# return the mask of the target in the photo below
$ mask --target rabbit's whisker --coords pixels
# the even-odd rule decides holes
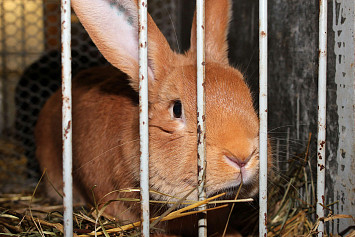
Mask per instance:
[[[272,132],[276,130],[284,128],[289,128],[297,126],[293,124],[287,124],[289,125],[285,125],[269,129],[268,133]],[[310,124],[300,124],[300,126],[307,126]],[[287,133],[286,131],[285,133]]]
[[[170,13],[166,6],[164,5],[166,11],[169,17],[173,30],[176,41],[177,49],[178,47],[178,52],[182,52],[181,51],[179,40],[177,36],[177,34],[174,22],[173,21]]]
[[[157,148],[159,149],[165,146],[171,142],[176,141],[182,138],[184,138],[184,136],[180,136],[173,138],[164,143],[160,146]]]
[[[111,148],[96,156],[91,159],[87,162],[82,165],[74,170],[73,172],[75,172],[82,168],[90,163],[91,163],[101,157],[105,154],[113,150],[130,143],[135,142],[140,140],[138,139],[134,139],[136,140],[132,140],[121,144],[119,144]]]
[[[250,65],[252,60],[255,55],[255,53],[257,49],[258,48],[254,47],[252,54],[246,67],[244,71],[243,69],[244,73],[242,74],[247,74],[247,71]]]

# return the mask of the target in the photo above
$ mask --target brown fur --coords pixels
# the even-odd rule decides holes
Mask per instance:
[[[117,59],[112,59],[113,55],[103,53],[110,61],[115,60],[115,66],[121,69],[124,73],[112,67],[95,68],[81,73],[73,81],[73,174],[76,197],[80,196],[89,202],[93,201],[91,190],[96,185],[93,190],[96,200],[105,201],[119,197],[139,197],[138,193],[114,193],[106,197],[106,194],[114,190],[139,187],[139,152],[138,103],[137,87],[138,78],[135,68],[124,67],[128,62],[121,62],[123,55],[117,55]],[[259,126],[251,95],[241,73],[228,65],[226,40],[230,11],[230,1],[211,1],[206,2],[206,31],[213,29],[212,33],[206,33],[206,83],[207,171],[207,195],[226,191],[232,198],[243,177],[244,182],[241,197],[251,197],[258,193],[258,172],[259,168],[258,139]],[[149,17],[150,50],[151,68],[153,75],[150,79],[149,90],[150,188],[167,194],[180,196],[196,187],[197,182],[196,73],[195,45],[184,55],[177,55],[170,50],[165,39]],[[46,169],[49,177],[58,189],[62,189],[61,102],[61,96],[59,90],[48,101],[40,114],[36,128],[37,156],[42,169]],[[139,219],[139,205],[125,202],[114,202],[105,210],[109,215],[117,216],[120,220],[135,221]],[[161,225],[168,233],[196,235],[195,221],[196,215]],[[210,231],[222,231],[227,217],[228,210],[222,210],[211,215],[209,222]],[[184,119],[175,119],[172,114],[172,106],[175,100],[180,100],[183,106]],[[105,48],[105,40],[88,26],[87,29],[100,49]],[[75,0],[73,5],[84,25],[90,25],[84,13],[80,11],[80,0]],[[194,191],[188,198],[196,201],[197,195]],[[241,163],[245,170],[242,177],[239,167]],[[157,195],[151,195],[155,199],[167,199]],[[58,197],[48,187],[51,197]]]

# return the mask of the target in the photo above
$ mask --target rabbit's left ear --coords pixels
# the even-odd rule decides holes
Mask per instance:
[[[206,61],[215,61],[224,64],[229,64],[228,59],[228,44],[227,40],[229,24],[232,15],[231,11],[232,5],[231,0],[206,0],[205,7],[205,53]],[[196,53],[196,13],[195,11],[191,32],[190,48],[189,53]]]
[[[138,40],[138,9],[137,0],[72,0],[72,5],[81,22],[100,51],[107,60],[113,65],[130,76],[131,85],[137,92],[139,87],[138,68],[138,48],[146,45],[139,45]],[[148,47],[148,74],[151,83],[158,78],[164,78],[161,75],[168,71],[167,67],[172,64],[174,54],[165,38],[148,13],[148,41],[146,44]]]

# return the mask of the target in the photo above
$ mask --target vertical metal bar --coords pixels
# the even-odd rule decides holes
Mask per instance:
[[[139,18],[139,79],[139,92],[140,114],[140,148],[141,154],[140,161],[140,165],[141,207],[141,218],[142,222],[141,229],[141,236],[149,237],[149,224],[150,226],[149,217],[149,144],[148,121],[148,69],[147,62],[148,64],[147,51],[147,0],[138,0]]]
[[[206,192],[205,188],[206,176],[206,168],[207,164],[206,159],[206,145],[205,140],[206,136],[205,115],[205,92],[204,88],[205,82],[205,0],[196,0],[196,18],[197,52],[197,131],[198,139],[197,144],[198,152],[197,156],[198,162],[198,200],[201,201],[206,199]],[[200,215],[198,223],[199,237],[203,237],[207,236],[207,213],[203,211]],[[205,205],[199,207],[199,210],[207,209]]]
[[[267,236],[267,169],[267,103],[267,0],[259,0],[259,67],[259,111],[260,119],[259,142],[259,157],[260,161],[259,182],[260,191],[259,196],[259,202],[260,206],[259,213],[259,236]]]
[[[322,205],[324,205],[325,195],[324,197],[325,189],[325,149],[326,127],[326,78],[327,56],[327,1],[321,0],[318,2],[320,3],[319,22],[319,55],[318,96],[318,127],[317,150],[318,163],[317,166],[317,200],[316,213],[318,218],[324,217],[324,209]],[[318,236],[324,236],[324,223],[325,222],[321,221],[318,227]]]
[[[62,124],[63,154],[63,194],[64,216],[64,236],[66,237],[73,236],[73,214],[72,191],[72,115],[71,110],[72,106],[71,97],[71,15],[70,0],[61,0],[61,23],[62,57],[62,99],[63,97],[62,106]]]

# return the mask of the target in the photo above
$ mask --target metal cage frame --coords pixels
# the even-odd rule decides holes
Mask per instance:
[[[64,193],[64,224],[65,236],[72,236],[73,232],[72,187],[72,137],[71,133],[72,129],[71,122],[71,75],[70,34],[71,26],[70,17],[71,11],[70,6],[71,0],[62,0],[61,16],[62,34],[62,42],[63,50],[62,54],[63,68],[62,74],[63,84],[63,116],[62,120],[63,126],[63,171]],[[140,86],[140,104],[142,111],[140,114],[140,136],[141,140],[140,145],[142,154],[141,159],[141,186],[142,236],[149,236],[149,205],[148,160],[149,156],[148,149],[149,144],[148,137],[148,118],[147,47],[145,43],[147,40],[147,30],[147,0],[139,0],[139,24],[141,27],[139,31],[139,40],[141,47],[139,47],[139,78],[142,78]],[[260,76],[259,74],[260,92],[259,96],[260,104],[259,110],[260,120],[259,148],[260,152],[260,185],[259,236],[267,236],[266,222],[267,213],[267,93],[267,0],[259,0],[259,43],[260,49],[259,58]],[[324,217],[324,209],[322,205],[324,204],[325,152],[324,146],[325,142],[326,100],[325,102],[326,88],[326,49],[327,1],[320,0],[319,29],[319,101],[318,132],[317,203],[317,217]],[[199,113],[198,122],[202,129],[203,134],[205,131],[205,126],[202,117],[204,113],[204,92],[203,83],[205,75],[204,56],[204,27],[197,27],[197,91],[198,109]],[[202,168],[199,177],[199,200],[205,199],[206,195],[204,191],[204,176],[203,172],[206,164],[205,155],[205,143],[203,140],[198,147],[198,150],[200,159],[198,163]],[[204,17],[205,8],[204,0],[199,0],[196,2],[197,12],[197,25],[204,25]],[[199,236],[207,236],[207,220],[203,218],[199,220]],[[323,236],[324,232],[324,225],[322,221],[318,228],[319,233],[318,236]],[[203,139],[205,136],[199,136]]]

